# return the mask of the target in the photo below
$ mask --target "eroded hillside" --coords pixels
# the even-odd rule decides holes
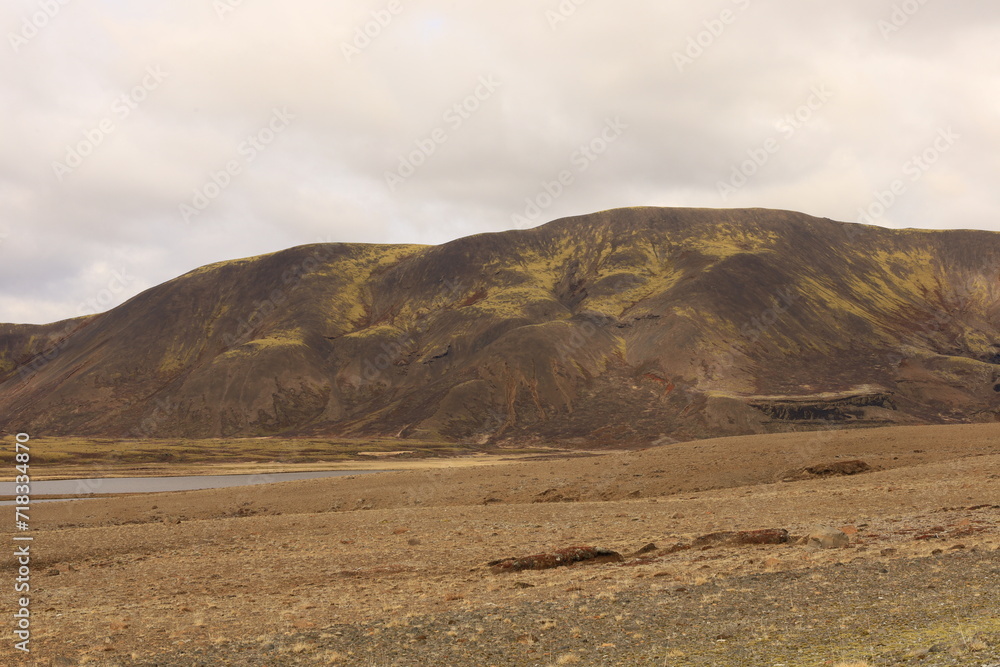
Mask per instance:
[[[842,223],[785,211],[633,208],[559,220],[535,229],[472,236],[438,246],[320,244],[204,267],[149,290],[108,313],[45,326],[1,325],[0,337],[0,427],[52,434],[131,436],[224,436],[287,433],[414,436],[492,443],[516,437],[582,445],[617,446],[709,436],[835,426],[996,421],[1000,416],[1000,235],[989,232],[893,230]]]

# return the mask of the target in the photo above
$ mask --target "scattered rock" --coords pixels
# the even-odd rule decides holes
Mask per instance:
[[[681,542],[678,542],[673,545],[661,551],[661,555],[667,555],[686,550],[690,549],[692,545]]]
[[[847,534],[837,529],[825,527],[820,527],[810,532],[806,539],[806,546],[814,548],[828,549],[841,548],[848,546],[850,540]]]
[[[703,535],[695,539],[690,546],[693,548],[707,548],[727,545],[731,543],[735,536],[735,531],[722,531]]]
[[[639,549],[633,553],[630,557],[635,557],[654,552],[658,550],[658,549],[655,543],[649,543]]]
[[[870,471],[872,468],[868,463],[862,460],[850,460],[846,461],[838,461],[805,468],[805,472],[814,475],[820,476],[843,475],[852,475]]]
[[[789,536],[787,530],[781,529],[765,529],[761,530],[741,531],[724,531],[704,535],[695,539],[691,546],[696,549],[710,546],[740,546],[760,544],[783,544],[789,542]]]
[[[232,510],[223,516],[238,518],[251,516],[257,514],[256,510],[249,507],[242,507]]]
[[[876,470],[871,465],[862,460],[850,460],[830,462],[788,471],[781,477],[784,482],[803,480],[818,477],[845,476],[859,474]]]
[[[611,562],[620,562],[624,560],[620,553],[607,549],[584,546],[578,546],[558,550],[550,553],[537,554],[529,556],[509,558],[492,561],[488,563],[494,573],[512,572],[526,570],[540,570],[582,563],[593,564]]]
[[[559,492],[554,488],[550,488],[536,495],[532,502],[534,503],[551,502],[576,502],[578,499],[572,496],[565,496]]]

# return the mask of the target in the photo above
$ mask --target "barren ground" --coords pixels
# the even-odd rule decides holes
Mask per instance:
[[[1000,665],[1000,425],[903,428],[747,437],[685,443],[620,454],[441,468],[240,488],[41,504],[32,507],[32,659],[15,654],[10,637],[0,646],[0,664],[58,665],[568,665],[832,665],[854,659],[877,665]],[[584,544],[615,549],[626,561],[497,575],[486,565],[491,560]],[[712,531],[784,527],[794,539],[788,544],[670,550]],[[842,528],[852,540],[847,548],[816,549],[794,542],[818,525]],[[822,477],[792,474],[805,467],[858,459],[876,469],[858,475]],[[10,620],[14,595],[7,594],[0,610]],[[2,562],[3,577],[15,577],[13,558]],[[631,554],[650,542],[658,548],[638,558]]]

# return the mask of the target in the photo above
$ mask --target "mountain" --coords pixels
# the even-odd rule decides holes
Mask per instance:
[[[629,208],[558,220],[533,229],[471,236],[440,245],[317,244],[203,267],[148,290],[106,313],[45,325],[0,325],[0,430],[55,435],[203,437],[287,434],[414,437],[484,443],[541,442],[601,446],[627,446],[722,435],[870,425],[1000,421],[1000,234],[980,231],[895,230],[831,221],[788,211]]]

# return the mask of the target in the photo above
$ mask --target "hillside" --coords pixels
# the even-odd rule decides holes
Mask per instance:
[[[200,268],[142,293],[108,313],[47,325],[0,325],[0,430],[55,435],[192,437],[288,434],[420,437],[483,443],[542,441],[582,446],[628,446],[712,436],[866,425],[1000,421],[1000,234],[974,231],[893,230],[836,222],[786,211],[632,208],[558,220],[534,229],[471,236],[438,246],[319,244]]]

